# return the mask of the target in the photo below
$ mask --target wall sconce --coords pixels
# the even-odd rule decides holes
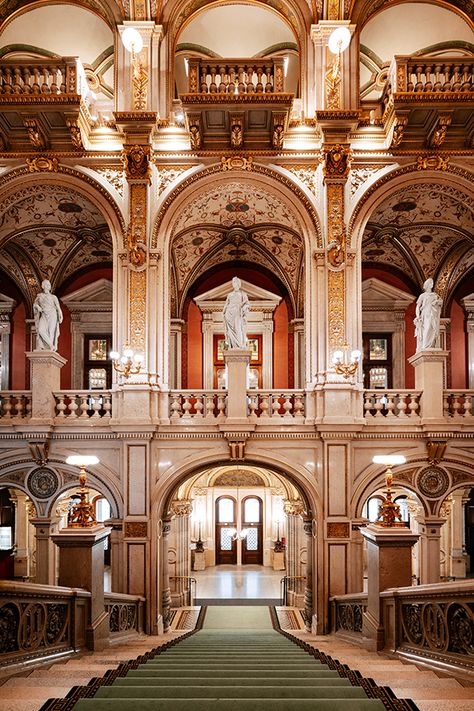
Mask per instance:
[[[387,466],[385,477],[386,488],[384,492],[385,496],[383,501],[379,508],[379,514],[375,524],[386,528],[391,527],[405,527],[400,510],[399,505],[393,502],[391,489],[393,478],[392,467],[398,464],[403,464],[407,461],[404,455],[375,455],[372,461],[376,464],[383,464]]]
[[[126,344],[121,355],[118,351],[110,351],[109,355],[113,363],[114,370],[120,374],[126,379],[131,375],[138,374],[141,370],[143,362],[143,355],[135,352]]]
[[[360,350],[352,350],[350,356],[350,362],[348,356],[348,348],[347,344],[344,344],[343,349],[334,351],[332,358],[332,360],[336,373],[342,375],[346,380],[355,373],[359,365],[361,354]]]
[[[68,516],[67,528],[89,528],[96,525],[97,523],[93,506],[89,501],[89,489],[86,487],[87,479],[86,467],[92,465],[99,463],[98,457],[91,455],[71,455],[66,460],[67,464],[80,467],[80,472],[79,476],[80,488],[75,496],[79,495],[79,502],[72,504],[71,510]]]
[[[143,40],[139,32],[134,27],[127,27],[122,34],[121,39],[123,45],[127,51],[131,53],[132,67],[133,110],[146,111],[148,78],[147,74],[140,60],[139,55],[143,47]]]
[[[340,72],[342,52],[349,46],[351,39],[351,34],[349,30],[346,26],[338,26],[330,35],[328,41],[328,48],[331,53],[335,55],[333,62],[329,70],[326,74],[326,108],[330,110],[337,110],[341,108],[341,94],[340,90],[341,80],[341,74]]]

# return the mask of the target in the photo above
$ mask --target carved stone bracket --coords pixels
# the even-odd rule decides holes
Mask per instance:
[[[198,150],[201,148],[202,144],[201,116],[198,114],[189,114],[187,118],[188,118],[188,122],[190,138],[191,148],[193,150]]]
[[[72,144],[76,150],[80,150],[84,149],[80,128],[76,119],[66,119],[66,124],[69,129]]]
[[[48,146],[48,142],[45,134],[38,120],[33,118],[26,118],[22,120],[24,125],[27,130],[28,136],[29,141],[33,147],[37,150],[45,150]]]
[[[33,442],[33,441],[28,443],[32,459],[39,466],[43,466],[48,463],[49,445],[49,441]]]
[[[26,161],[27,166],[30,173],[37,172],[58,172],[59,162],[57,158],[48,158],[41,156],[30,159],[27,158]]]
[[[404,136],[404,132],[406,127],[408,123],[408,116],[401,116],[396,118],[396,122],[393,130],[391,143],[390,146],[391,149],[399,147],[403,140]]]
[[[417,158],[417,170],[440,170],[444,171],[448,168],[450,157],[446,155],[445,156],[437,155],[419,155]]]
[[[231,148],[238,149],[242,147],[244,140],[244,114],[230,114],[230,138]]]
[[[128,145],[124,146],[123,155],[125,174],[128,181],[133,181],[137,180],[142,181],[151,182],[151,166],[150,159],[151,147],[147,143],[146,145]]]
[[[253,169],[253,160],[252,156],[245,157],[241,156],[235,156],[227,157],[223,156],[221,159],[221,167],[223,171],[232,170],[245,170],[249,171]]]
[[[230,460],[232,461],[243,460],[245,457],[245,449],[246,441],[242,439],[229,439],[228,441],[230,453]]]
[[[445,141],[448,128],[452,122],[452,118],[451,114],[439,114],[438,120],[432,133],[429,139],[429,146],[433,148],[439,148]]]
[[[186,499],[181,500],[174,500],[171,502],[169,510],[172,515],[179,517],[190,516],[193,510],[193,506],[191,501]]]
[[[285,128],[286,114],[273,114],[272,145],[274,149],[279,150],[283,149],[283,143]]]
[[[331,179],[341,179],[345,180],[349,176],[351,151],[349,144],[342,144],[338,143],[334,145],[325,145],[323,148],[324,162],[324,176],[326,180]]]

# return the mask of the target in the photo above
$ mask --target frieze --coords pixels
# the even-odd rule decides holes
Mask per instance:
[[[124,522],[124,538],[146,538],[148,533],[148,526],[147,522]]]

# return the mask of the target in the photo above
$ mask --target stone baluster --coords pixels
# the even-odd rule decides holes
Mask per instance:
[[[183,412],[182,419],[185,420],[191,420],[190,409],[191,411],[192,405],[190,401],[191,397],[190,395],[184,395],[184,401],[182,406]]]
[[[300,393],[296,393],[294,397],[294,403],[293,410],[295,419],[304,417],[304,396]]]
[[[249,397],[249,419],[253,421],[257,420],[257,416],[256,412],[258,405],[258,395],[256,394],[250,394]]]
[[[96,396],[92,398],[92,405],[93,413],[92,417],[98,419],[96,418],[100,418],[101,401],[101,397],[100,396]]]
[[[409,397],[409,405],[408,403],[409,415],[411,417],[417,417],[418,415],[419,404],[417,398],[417,396],[411,394],[407,397]]]
[[[83,394],[79,396],[80,398],[80,409],[81,411],[80,418],[85,419],[89,417],[88,413],[89,405],[88,400],[88,396],[87,394]]]
[[[7,397],[3,399],[3,418],[6,419],[11,419],[12,415],[11,413],[12,409],[12,401],[11,396],[7,396]]]
[[[103,417],[110,417],[111,415],[112,403],[112,396],[110,393],[106,393],[103,397],[103,407],[104,413]]]
[[[58,418],[65,419],[65,413],[66,407],[65,398],[65,394],[60,393],[56,395],[57,403],[56,407],[57,413],[56,417],[57,416]]]
[[[19,393],[15,400],[15,416],[18,418],[22,418],[23,414],[23,406],[24,408],[23,395]]]
[[[465,394],[464,399],[464,417],[468,416],[472,416],[474,414],[472,410],[472,396],[468,394]]]
[[[205,401],[205,407],[206,411],[205,420],[214,420],[214,393],[207,393],[204,395]]]
[[[374,408],[376,412],[374,416],[378,418],[383,417],[382,412],[383,406],[383,402],[380,395],[379,394],[375,394],[375,399]]]
[[[270,395],[268,394],[261,394],[260,397],[260,410],[261,412],[260,417],[261,419],[265,419],[269,417],[268,413],[269,405],[269,401]]]
[[[397,404],[397,408],[399,412],[398,416],[400,419],[405,418],[406,418],[406,412],[407,406],[406,399],[406,395],[402,394],[400,396]]]
[[[390,418],[394,417],[395,402],[394,401],[395,396],[392,394],[386,395],[387,399],[386,408],[387,412],[386,416]]]
[[[293,419],[293,415],[291,411],[292,410],[291,395],[289,394],[285,394],[281,396],[285,399],[282,408],[283,406],[284,413],[283,417],[286,419]]]
[[[273,396],[272,394],[272,417],[276,418],[280,417],[279,412],[280,407],[279,396],[278,394],[274,394]]]
[[[217,417],[218,421],[222,421],[225,420],[226,400],[226,396],[222,394],[219,394],[218,397],[217,405],[218,413]]]
[[[180,399],[180,395],[176,393],[171,393],[171,399],[172,399],[170,408],[171,412],[170,419],[173,421],[179,420],[181,411]]]
[[[68,418],[74,419],[77,418],[78,403],[76,402],[76,398],[75,394],[71,393],[69,393],[67,397],[69,398],[69,413]]]
[[[195,419],[202,419],[203,417],[203,411],[204,407],[203,402],[203,397],[205,397],[201,394],[197,394],[199,395],[195,395],[195,402],[194,406],[195,412]]]
[[[372,408],[372,398],[371,393],[366,392],[364,398],[364,412],[365,418],[373,417],[372,416],[370,412]]]
[[[453,417],[458,419],[461,415],[460,414],[461,405],[460,398],[459,394],[454,394],[452,400]]]

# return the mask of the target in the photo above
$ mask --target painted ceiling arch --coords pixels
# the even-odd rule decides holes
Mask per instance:
[[[420,288],[428,277],[434,277],[436,291],[444,298],[474,267],[474,196],[441,182],[418,183],[395,190],[375,207],[365,227],[362,246],[362,260],[366,265],[396,268]]]
[[[0,257],[3,269],[9,274],[23,293],[27,302],[31,305],[43,279],[48,278],[51,282],[54,290],[78,271],[94,265],[111,264],[113,250],[111,233],[103,213],[85,196],[68,186],[52,184],[30,186],[16,191],[0,204]]]
[[[104,19],[111,28],[113,28],[129,16],[130,7],[129,9],[130,0],[75,0],[69,3],[65,2],[57,3],[52,2],[51,4],[69,4],[83,7],[92,10],[95,14]],[[39,5],[38,0],[3,0],[0,4],[0,31],[5,26],[14,15],[20,12],[26,12],[30,9]]]
[[[378,12],[390,6],[410,2],[410,0],[344,0],[345,17],[350,20],[361,28],[366,22]],[[447,7],[451,6],[455,11],[459,11],[469,21],[473,24],[474,18],[474,0],[436,0],[417,0],[424,3],[443,6]]]

